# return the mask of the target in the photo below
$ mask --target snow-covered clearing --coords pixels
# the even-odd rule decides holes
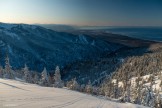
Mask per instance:
[[[41,87],[37,85],[31,84],[26,83],[13,80],[8,80],[0,79],[0,108],[144,108],[143,106],[135,105],[127,103],[119,103],[113,102],[99,98],[89,95],[73,91],[65,89],[54,88],[50,87]]]

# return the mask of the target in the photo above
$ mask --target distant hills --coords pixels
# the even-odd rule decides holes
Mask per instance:
[[[89,36],[80,34],[76,35],[68,33],[62,32],[58,32],[48,29],[36,25],[18,24],[12,24],[0,23],[0,62],[4,67],[5,58],[7,53],[9,55],[10,61],[11,64],[13,69],[18,69],[24,67],[25,62],[29,67],[29,68],[33,70],[42,71],[43,67],[47,67],[49,71],[54,69],[56,65],[63,67],[68,64],[77,61],[81,60],[83,61],[88,59],[92,59],[97,60],[97,58],[102,57],[123,47],[125,46],[123,45],[117,44],[109,42],[107,42],[101,39],[97,39]]]

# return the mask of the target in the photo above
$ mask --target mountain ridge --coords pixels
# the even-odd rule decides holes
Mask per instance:
[[[78,35],[62,32],[58,32],[48,29],[36,25],[20,24],[14,24],[0,23],[0,52],[1,58],[0,62],[4,67],[4,60],[7,52],[9,56],[11,64],[15,69],[23,67],[25,63],[28,65],[31,70],[35,70],[40,71],[45,67],[49,70],[53,70],[56,65],[58,65],[62,67],[69,63],[73,62],[77,60],[96,59],[119,49],[125,46],[117,44],[116,44],[108,42],[105,41],[100,39],[96,39],[87,35],[81,35],[83,34]]]

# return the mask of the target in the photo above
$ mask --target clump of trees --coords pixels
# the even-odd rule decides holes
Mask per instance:
[[[109,77],[102,85],[100,90],[102,91],[101,94],[102,95],[104,95],[110,99],[111,98],[117,99],[120,102],[130,102],[136,104],[138,104],[151,107],[154,108],[161,108],[162,106],[162,100],[159,93],[161,90],[161,88],[155,88],[155,75],[153,79],[153,80],[144,83],[144,80],[142,76],[138,76],[136,77],[130,78],[126,81],[125,82],[125,78],[120,78],[117,76],[112,77],[112,75],[110,79]],[[120,81],[116,80],[118,79],[122,79]],[[152,75],[148,76],[151,77],[151,76]]]
[[[142,105],[151,107],[156,108],[161,108],[162,106],[162,100],[161,100],[159,92],[161,92],[162,91],[161,87],[162,80],[161,78],[162,74],[162,53],[158,52],[150,54],[145,54],[141,56],[135,56],[127,58],[124,60],[123,64],[120,65],[113,74],[108,77],[105,80],[101,86],[101,91],[100,93],[105,96],[110,98],[114,98],[121,102],[129,102]],[[156,80],[160,80],[161,82],[159,85],[160,85],[160,87],[156,87]],[[143,78],[147,76],[149,77],[145,78]]]
[[[4,69],[1,65],[0,68],[0,78],[13,79],[14,79],[18,78],[23,80],[28,83],[38,84],[42,86],[51,87],[56,87],[60,88],[64,86],[64,82],[61,79],[60,69],[57,65],[55,71],[54,76],[50,76],[48,72],[47,71],[46,67],[45,66],[43,70],[40,75],[38,72],[37,72],[29,70],[28,66],[26,65],[28,64],[25,64],[23,69],[14,71],[11,66],[10,63],[8,55],[5,60],[5,67]]]

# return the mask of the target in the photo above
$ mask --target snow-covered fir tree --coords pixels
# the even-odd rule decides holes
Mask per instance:
[[[63,87],[63,81],[61,79],[60,69],[59,66],[56,66],[54,77],[54,87],[58,87],[59,88]]]
[[[92,94],[97,95],[99,95],[99,87],[95,86],[93,86],[92,89]]]
[[[8,54],[5,60],[5,65],[4,74],[4,78],[14,79],[14,76],[13,71],[10,64],[9,58]]]
[[[89,80],[87,85],[86,86],[85,90],[86,89],[85,91],[88,93],[92,93],[92,85],[90,80]]]
[[[143,93],[142,97],[143,95],[142,100],[142,104],[146,106],[153,107],[155,106],[155,102],[154,104],[155,100],[155,96],[152,90],[152,87],[145,87]]]
[[[29,83],[33,82],[32,81],[31,73],[30,72],[27,65],[25,63],[25,67],[23,69],[24,76],[24,80]]]
[[[65,86],[70,89],[73,89],[73,85],[72,87],[73,83],[73,79],[69,81],[67,81]]]
[[[4,75],[3,70],[2,66],[0,66],[0,67],[0,78],[3,78],[3,73]]]
[[[85,91],[85,84],[81,84],[80,87],[80,91],[83,92]]]
[[[73,90],[79,90],[80,88],[80,87],[77,81],[76,82],[76,78],[73,79],[67,83],[67,87]]]
[[[37,73],[34,74],[34,79],[33,80],[35,84],[39,84],[39,77]]]
[[[131,87],[132,94],[131,97],[133,98],[130,100],[136,104],[141,104],[141,93],[142,87],[142,83],[140,83],[141,79],[140,81],[140,76],[138,75],[139,76],[135,79],[135,83],[133,87]]]
[[[162,108],[162,101],[161,96],[159,91],[157,91],[156,94],[155,98],[156,97],[155,101],[156,99],[155,106],[153,107],[158,108]]]
[[[45,66],[41,74],[41,85],[44,86],[49,86],[50,84],[49,83],[48,74],[46,69]]]
[[[80,88],[80,87],[76,79],[77,78],[74,78],[73,83],[73,89],[75,90],[79,90]]]
[[[113,91],[114,93],[113,92],[114,96],[112,97],[117,98],[119,97],[119,81],[118,76],[117,74],[115,81],[113,85],[114,87],[113,86],[114,89]]]

